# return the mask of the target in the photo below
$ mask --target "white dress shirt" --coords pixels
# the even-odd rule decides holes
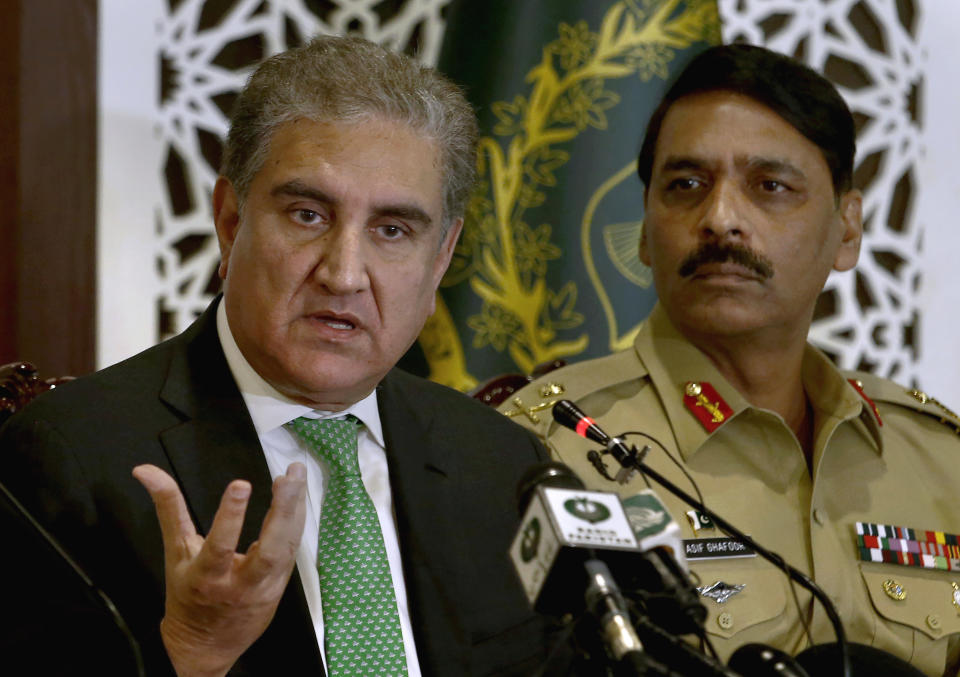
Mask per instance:
[[[295,433],[283,425],[301,416],[319,419],[338,418],[351,414],[363,423],[358,438],[358,458],[362,481],[374,504],[380,523],[395,592],[409,676],[419,677],[420,673],[408,608],[384,442],[375,391],[342,412],[323,412],[295,402],[278,392],[253,369],[241,353],[232,335],[226,315],[225,304],[221,302],[217,310],[217,326],[220,342],[230,369],[248,409],[258,436],[272,477],[282,476],[291,462],[301,462],[307,469],[306,518],[296,562],[325,666],[324,631],[319,575],[316,565],[321,509],[329,475],[326,467]]]

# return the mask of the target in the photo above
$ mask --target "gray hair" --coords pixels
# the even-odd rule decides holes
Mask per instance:
[[[254,177],[260,170],[267,155],[272,134],[281,124],[298,119],[352,124],[378,117],[404,124],[437,145],[440,153],[443,188],[443,232],[463,214],[476,179],[477,120],[473,109],[458,86],[441,74],[405,55],[395,53],[361,38],[323,35],[304,45],[276,55],[262,62],[253,73],[236,101],[225,146],[221,173],[231,181],[242,206]]]

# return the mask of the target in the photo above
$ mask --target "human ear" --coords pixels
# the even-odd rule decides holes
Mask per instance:
[[[638,246],[638,253],[640,261],[649,267],[651,264],[648,250],[647,239],[647,225],[645,219],[641,226],[641,234]]]
[[[212,202],[214,220],[221,256],[221,260],[218,270],[218,274],[221,279],[226,279],[230,254],[235,240],[240,220],[238,200],[231,182],[225,176],[220,176],[217,180],[213,191]]]
[[[464,220],[460,218],[450,225],[440,245],[434,262],[433,281],[435,287],[439,286],[440,282],[450,263],[458,239],[461,232]]]
[[[840,199],[839,214],[842,229],[842,237],[835,256],[833,268],[838,271],[845,271],[853,268],[857,262],[863,233],[862,214],[862,195],[860,191],[855,189],[846,192]]]
[[[434,292],[436,292],[444,274],[449,266],[457,241],[462,230],[464,220],[461,217],[451,224],[441,242],[434,261],[433,277],[432,282],[434,288]],[[435,293],[431,306],[428,313],[432,315],[435,310]]]

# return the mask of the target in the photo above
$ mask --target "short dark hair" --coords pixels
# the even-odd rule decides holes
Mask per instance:
[[[821,150],[831,173],[834,191],[837,198],[852,187],[853,165],[855,150],[855,126],[850,110],[834,86],[826,79],[805,65],[791,58],[764,48],[745,44],[732,44],[709,48],[695,57],[681,73],[650,118],[638,159],[638,173],[645,186],[649,189],[656,145],[663,120],[672,104],[686,96],[714,91],[728,91],[748,97],[766,106],[789,123]]]

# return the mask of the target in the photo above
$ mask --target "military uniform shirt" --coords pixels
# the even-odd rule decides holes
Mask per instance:
[[[720,374],[710,360],[675,329],[659,305],[640,329],[632,349],[546,373],[500,406],[501,411],[532,430],[593,489],[617,491],[625,498],[647,487],[640,476],[621,486],[604,479],[585,458],[595,445],[553,422],[549,407],[558,399],[571,399],[611,435],[637,430],[657,438],[691,475],[701,490],[706,506],[813,578],[834,602],[849,639],[893,653],[929,675],[956,674],[960,644],[960,610],[955,595],[960,572],[860,561],[854,523],[867,522],[960,534],[960,421],[925,396],[869,374],[841,374],[824,354],[808,344],[802,366],[803,385],[814,412],[812,473],[794,434],[779,414],[752,406]],[[709,612],[705,628],[724,661],[741,644],[762,641],[795,655],[808,645],[787,577],[780,569],[758,557],[690,560],[691,570],[704,586],[718,582],[745,587],[721,604],[710,598],[702,598]],[[801,612],[809,621],[814,643],[834,642],[836,637],[823,609],[805,589],[795,586]],[[718,529],[695,529],[684,515],[692,508],[654,485],[687,539],[724,537]],[[692,495],[696,495],[687,478],[654,444],[645,462]],[[718,397],[689,407],[683,398],[689,384],[711,385]],[[642,446],[643,438],[627,436],[627,441]],[[700,421],[706,410],[711,427]]]

